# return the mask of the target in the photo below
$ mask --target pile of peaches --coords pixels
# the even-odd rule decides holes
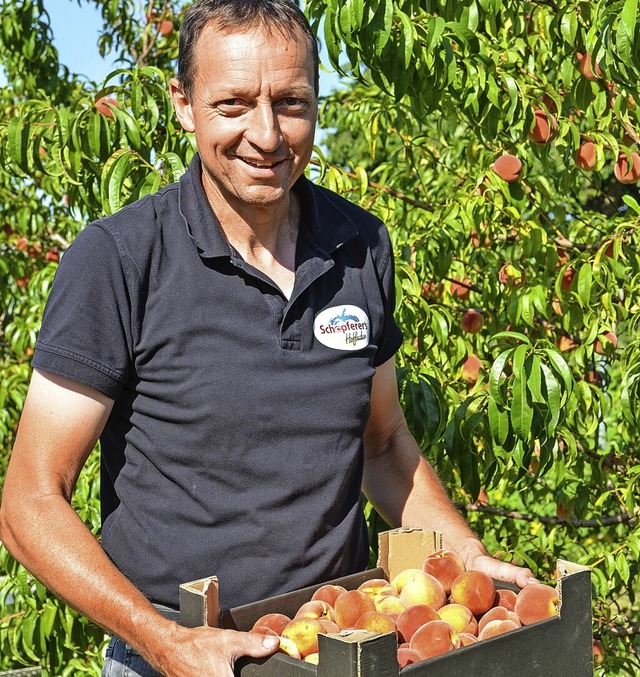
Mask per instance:
[[[556,588],[541,583],[528,586],[518,592],[506,589],[496,589],[493,580],[483,572],[467,570],[458,555],[451,550],[441,549],[428,556],[421,569],[411,568],[403,570],[390,581],[383,579],[370,579],[355,590],[347,590],[340,585],[326,584],[316,590],[310,601],[303,603],[293,619],[281,613],[268,613],[257,620],[251,632],[280,636],[280,651],[298,659],[318,664],[318,635],[358,629],[376,633],[395,633],[398,640],[397,657],[400,668],[450,651],[557,615],[559,600]]]

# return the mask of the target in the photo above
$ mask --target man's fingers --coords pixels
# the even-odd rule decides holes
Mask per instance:
[[[279,646],[279,639],[278,637],[249,632],[235,633],[233,639],[227,644],[230,654],[230,659],[235,660],[241,656],[250,656],[256,658],[269,656],[277,650]]]

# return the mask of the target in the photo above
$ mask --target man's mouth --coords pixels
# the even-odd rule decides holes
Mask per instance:
[[[273,168],[279,164],[281,160],[269,162],[250,160],[247,158],[241,157],[240,159],[247,164],[255,168],[260,169],[269,169]]]

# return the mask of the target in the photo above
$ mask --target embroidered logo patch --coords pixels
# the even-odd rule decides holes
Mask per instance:
[[[314,324],[314,335],[319,342],[330,348],[340,350],[359,350],[369,345],[370,325],[369,318],[363,310],[356,306],[350,305],[342,305],[325,309],[316,316]]]

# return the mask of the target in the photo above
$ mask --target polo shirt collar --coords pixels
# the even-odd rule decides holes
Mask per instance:
[[[354,222],[339,206],[336,200],[330,199],[331,194],[319,189],[305,177],[301,176],[296,182],[293,188],[300,201],[304,234],[312,249],[319,250],[328,257],[334,251],[357,234],[358,230]],[[228,257],[232,256],[232,251],[223,233],[219,222],[209,202],[203,187],[201,177],[202,168],[200,156],[196,153],[187,172],[179,180],[179,205],[181,214],[185,220],[188,233],[202,258]]]

